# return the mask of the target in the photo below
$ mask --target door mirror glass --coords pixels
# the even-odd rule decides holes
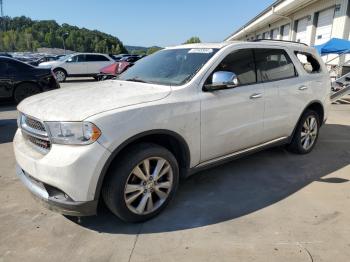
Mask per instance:
[[[213,73],[212,78],[212,82],[213,83],[204,85],[203,91],[211,91],[231,88],[237,86],[239,83],[237,75],[235,73],[228,71],[218,71]]]

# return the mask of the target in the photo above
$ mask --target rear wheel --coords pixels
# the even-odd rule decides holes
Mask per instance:
[[[315,111],[311,110],[307,110],[303,115],[300,120],[296,129],[291,143],[288,147],[289,150],[295,153],[301,154],[305,154],[311,152],[315,145],[317,141],[319,133],[320,124],[320,120],[319,116]]]
[[[67,76],[65,71],[61,69],[56,69],[53,71],[55,75],[58,82],[63,82],[65,81]]]
[[[19,85],[15,88],[15,90],[13,96],[14,99],[17,104],[19,103],[26,98],[36,94],[40,93],[40,88],[36,85],[32,83],[24,83]]]
[[[111,211],[123,220],[129,222],[141,222],[149,219],[160,213],[168,204],[175,194],[179,181],[179,173],[177,161],[170,151],[163,147],[149,143],[143,143],[131,147],[126,154],[125,154],[110,168],[107,180],[105,181],[102,193],[106,204]]]

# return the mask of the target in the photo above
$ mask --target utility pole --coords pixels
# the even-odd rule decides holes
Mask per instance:
[[[1,30],[5,31],[5,27],[6,27],[4,19],[3,6],[3,0],[0,0],[0,13],[1,17],[0,15],[1,20],[0,23],[0,31],[3,31]]]
[[[4,15],[3,10],[3,0],[0,0],[0,7],[1,13],[1,17],[2,19]]]

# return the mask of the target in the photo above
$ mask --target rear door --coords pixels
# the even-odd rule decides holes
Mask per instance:
[[[101,71],[99,70],[104,67],[113,63],[113,61],[109,60],[106,56],[97,54],[89,54],[87,55],[86,56],[87,64],[88,74],[97,74]]]
[[[290,116],[291,110],[295,110],[303,104],[303,101],[299,101],[295,98],[295,94],[297,91],[300,84],[298,82],[297,73],[289,54],[285,50],[276,48],[262,48],[258,49],[254,49],[257,73],[257,78],[258,82],[264,83],[264,95],[265,99],[264,114],[264,141],[269,141],[289,136],[293,125]]]

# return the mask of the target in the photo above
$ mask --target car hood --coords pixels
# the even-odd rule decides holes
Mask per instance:
[[[134,82],[130,82],[114,80],[109,80],[101,82],[81,83],[75,85],[69,86],[59,89],[35,95],[24,100],[18,105],[18,110],[23,113],[44,121],[81,121],[93,115],[103,112],[123,107],[159,100],[164,98],[170,94],[171,90],[170,86],[163,86]]]
[[[61,62],[57,61],[47,61],[49,62],[44,62],[39,64],[39,67],[52,67],[59,64]]]

